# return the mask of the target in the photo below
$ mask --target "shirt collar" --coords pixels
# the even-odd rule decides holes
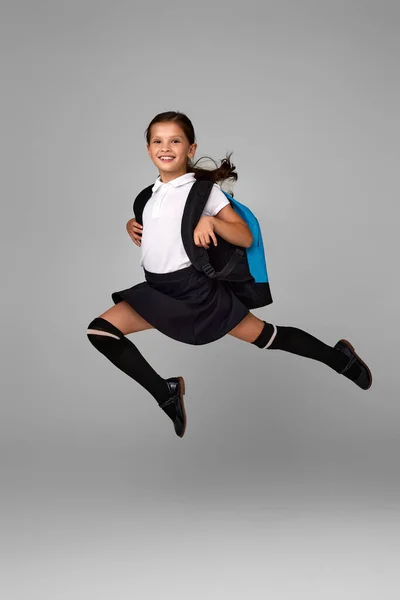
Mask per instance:
[[[159,188],[163,185],[167,185],[169,184],[173,186],[174,187],[178,187],[191,181],[195,178],[195,174],[191,172],[190,173],[186,173],[172,180],[167,183],[163,183],[160,179],[160,176],[158,176],[152,188],[152,192],[154,193]]]

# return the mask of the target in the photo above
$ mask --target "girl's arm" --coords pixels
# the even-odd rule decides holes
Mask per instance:
[[[229,242],[236,245],[247,248],[251,246],[253,239],[251,232],[244,220],[235,212],[231,205],[227,205],[213,217],[209,217],[212,221],[214,231],[220,236]]]

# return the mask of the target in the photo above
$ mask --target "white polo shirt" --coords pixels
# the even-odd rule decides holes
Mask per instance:
[[[143,223],[140,265],[148,271],[155,273],[166,273],[189,267],[191,263],[182,243],[181,232],[181,225],[184,208],[190,190],[195,181],[194,173],[187,173],[174,179],[167,183],[163,183],[158,176],[152,190],[152,196],[147,202],[143,211]],[[214,184],[202,215],[214,216],[223,208],[230,203],[218,184]]]

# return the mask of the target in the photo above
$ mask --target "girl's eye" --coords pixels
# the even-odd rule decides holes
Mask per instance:
[[[161,141],[157,140],[154,140],[154,143],[158,143]],[[172,141],[180,143],[180,140],[174,140]]]

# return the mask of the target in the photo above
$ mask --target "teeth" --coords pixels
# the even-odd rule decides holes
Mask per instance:
[[[160,159],[165,161],[169,161],[173,159],[173,157],[160,157]]]

